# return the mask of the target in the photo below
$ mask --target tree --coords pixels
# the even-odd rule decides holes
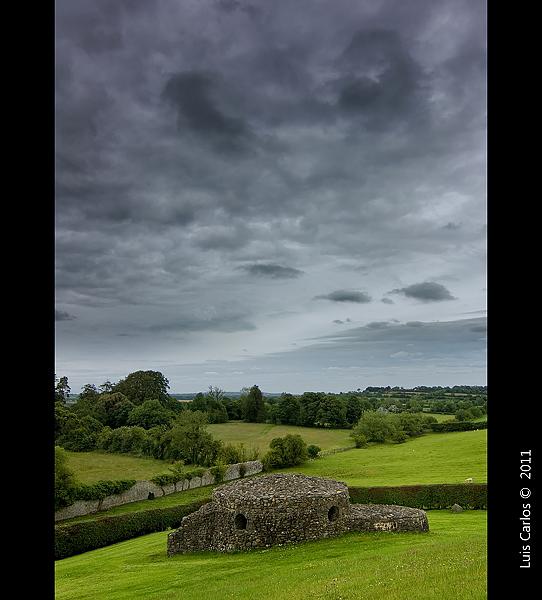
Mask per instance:
[[[262,393],[258,386],[254,385],[247,391],[245,388],[241,397],[241,412],[243,419],[247,422],[265,422],[265,406]]]
[[[285,393],[281,395],[275,410],[275,418],[277,423],[281,424],[300,425],[300,417],[301,405],[298,398],[290,394]]]
[[[267,470],[271,468],[282,468],[299,465],[308,459],[307,446],[299,434],[293,435],[289,434],[282,438],[274,438],[270,444],[270,449],[263,459],[264,466]]]
[[[96,403],[94,416],[105,425],[115,428],[127,425],[129,416],[135,405],[123,394],[118,391],[113,393],[100,395]]]
[[[171,399],[167,392],[169,388],[169,382],[161,372],[150,371],[137,371],[132,373],[114,385],[113,391],[124,394],[134,405],[139,405],[146,401],[155,399],[165,406],[169,404]]]
[[[148,429],[160,425],[168,425],[172,419],[174,415],[168,410],[157,400],[148,400],[142,404],[134,407],[128,415],[127,421],[128,425],[133,425],[142,427]]]
[[[55,448],[54,486],[54,498],[55,510],[71,504],[72,491],[75,485],[75,478],[73,472],[68,468],[67,463],[68,458],[66,452],[61,447],[57,446]]]
[[[60,402],[63,404],[65,404],[69,397],[71,390],[68,384],[68,379],[65,375],[58,380],[55,375],[55,402]]]
[[[182,411],[177,417],[171,429],[165,433],[163,438],[166,443],[167,448],[165,452],[167,458],[178,460],[183,460],[188,464],[208,466],[215,462],[221,447],[220,441],[214,440],[211,434],[206,430],[208,423],[207,415],[200,411]]]
[[[397,428],[394,417],[394,415],[373,411],[365,411],[362,415],[358,423],[353,429],[352,436],[355,441],[355,435],[364,435],[367,441],[379,442],[383,442],[387,439],[391,439]]]
[[[98,401],[101,398],[96,386],[87,383],[82,389],[75,404],[71,407],[78,415],[83,416],[85,415],[96,416],[96,409]]]

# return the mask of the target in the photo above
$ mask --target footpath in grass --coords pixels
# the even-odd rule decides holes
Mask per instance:
[[[285,600],[418,600],[481,600],[487,598],[486,579],[486,511],[467,511],[457,514],[446,511],[428,511],[430,531],[426,533],[353,533],[337,538],[302,544],[234,554],[202,553],[165,557],[167,532],[151,534],[56,562],[56,600],[133,599],[234,600]]]
[[[426,434],[401,444],[376,444],[367,448],[350,450],[310,461],[298,467],[287,469],[281,472],[300,472],[314,476],[328,477],[345,482],[349,485],[362,487],[408,485],[438,483],[462,483],[469,477],[478,483],[487,482],[487,430]]]

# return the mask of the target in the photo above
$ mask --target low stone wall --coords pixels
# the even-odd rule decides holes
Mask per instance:
[[[158,497],[189,489],[193,489],[214,484],[216,478],[207,470],[202,477],[196,477],[179,481],[173,484],[169,484],[161,487],[148,480],[137,481],[134,486],[122,493],[109,496],[102,500],[78,501],[71,505],[55,512],[55,522],[102,511],[117,506],[129,503],[148,499],[151,493]],[[253,475],[262,471],[263,467],[261,461],[250,461],[246,462],[228,465],[223,481],[230,481],[241,477],[241,470],[245,470],[243,476]]]

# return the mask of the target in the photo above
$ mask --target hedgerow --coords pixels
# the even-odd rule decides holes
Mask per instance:
[[[372,504],[392,504],[424,509],[446,509],[456,503],[467,509],[487,509],[487,484],[466,483],[462,484],[436,484],[387,487],[349,487],[350,498],[353,503]]]
[[[54,552],[56,560],[85,552],[146,534],[178,527],[183,517],[196,510],[209,500],[203,499],[184,505],[142,511],[101,518],[69,524],[60,524],[55,526]]]
[[[435,432],[442,432],[465,431],[470,431],[482,429],[487,429],[487,421],[476,422],[462,421],[446,421],[441,423],[435,423],[431,424],[431,430]]]
[[[108,496],[115,494],[120,494],[131,488],[137,482],[134,480],[117,480],[113,481],[101,481],[91,484],[83,484],[79,483],[74,486],[71,495],[73,501],[80,500],[102,500]]]

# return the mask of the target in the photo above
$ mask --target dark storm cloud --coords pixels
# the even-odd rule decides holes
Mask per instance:
[[[363,303],[367,303],[371,302],[371,298],[366,292],[362,292],[353,290],[338,290],[328,294],[315,296],[314,299],[323,299],[330,300],[334,302],[344,302]]]
[[[55,321],[70,321],[75,319],[76,317],[64,311],[55,310]]]
[[[119,332],[139,331],[144,342],[154,340],[152,327],[221,334],[265,329],[269,314],[287,314],[307,302],[318,318],[299,316],[294,336],[309,336],[313,322],[332,324],[331,303],[352,302],[354,308],[371,300],[367,293],[353,290],[361,264],[367,287],[380,297],[413,272],[419,282],[438,274],[454,276],[465,311],[484,305],[478,295],[484,268],[485,6],[465,0],[366,3],[355,0],[320,1],[207,0],[177,3],[136,0],[58,0],[56,4],[56,58],[55,79],[56,275],[58,303],[79,315],[69,327],[75,332],[99,322],[120,343]],[[375,322],[388,318],[390,297],[368,307]],[[449,299],[427,289],[410,296],[426,302]],[[266,293],[266,279],[284,279],[280,296]],[[207,306],[216,320],[209,329],[197,309]],[[400,315],[401,302],[392,308],[401,319],[426,318],[419,314]],[[322,291],[329,304],[309,301]],[[228,312],[235,305],[246,320]]]
[[[402,288],[393,290],[388,293],[402,293],[407,297],[412,298],[426,302],[450,300],[456,299],[454,298],[446,287],[441,284],[434,282],[424,282],[415,284]]]
[[[214,82],[210,74],[195,71],[175,74],[167,82],[163,91],[163,96],[175,106],[178,112],[178,126],[181,130],[184,124],[202,134],[216,134],[235,138],[246,133],[246,127],[242,119],[227,116],[219,109],[212,97],[213,86]]]
[[[300,277],[303,273],[303,271],[291,267],[287,267],[275,264],[252,264],[250,265],[245,265],[240,268],[246,271],[251,275],[259,277],[265,277],[275,279],[291,279]]]

